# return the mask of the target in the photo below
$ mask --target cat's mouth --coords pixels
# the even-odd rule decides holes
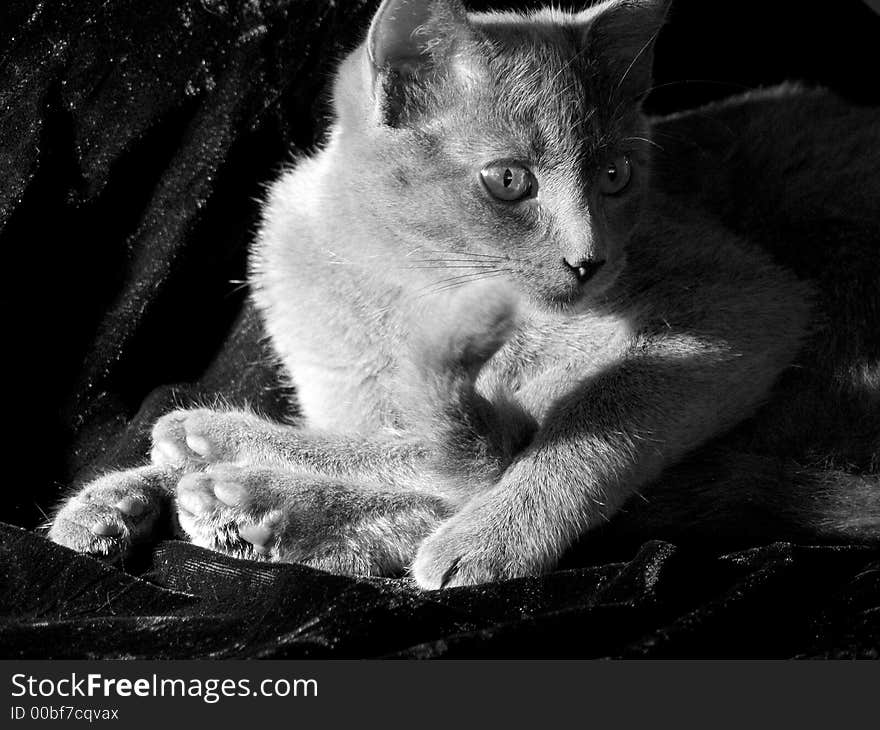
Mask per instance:
[[[543,282],[531,288],[530,298],[539,308],[565,314],[577,314],[587,309],[605,294],[616,281],[621,267],[620,262],[603,261],[601,266],[595,266],[593,271],[571,276],[560,277],[554,282]]]

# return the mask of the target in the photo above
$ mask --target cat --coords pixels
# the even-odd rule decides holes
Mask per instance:
[[[873,111],[851,109],[827,94],[786,87],[655,123],[642,112],[641,101],[652,85],[653,44],[668,12],[669,0],[607,0],[578,12],[468,13],[458,0],[382,0],[364,42],[342,62],[333,87],[334,120],[324,147],[284,172],[271,188],[251,258],[251,291],[275,351],[295,385],[304,423],[294,428],[241,410],[178,409],[155,424],[150,465],[100,476],[61,505],[48,532],[53,541],[92,554],[117,555],[150,535],[170,502],[181,532],[195,543],[239,557],[298,562],[336,572],[384,576],[408,570],[423,589],[468,585],[547,572],[582,535],[623,525],[635,514],[654,536],[718,532],[876,541],[880,532],[880,309],[875,285],[880,237],[874,171],[880,133]],[[817,138],[837,132],[832,155],[811,155]],[[820,430],[835,408],[841,417],[833,432]],[[842,249],[863,259],[837,267]],[[792,130],[761,139],[783,122]]]

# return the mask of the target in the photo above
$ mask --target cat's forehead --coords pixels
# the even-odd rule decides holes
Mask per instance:
[[[573,92],[577,93],[578,89],[570,88],[572,81],[582,80],[594,70],[585,28],[582,24],[559,22],[501,22],[491,21],[476,25],[480,30],[482,54],[488,56],[488,68],[496,83],[515,85],[528,85],[532,90],[547,95]]]
[[[451,96],[452,105],[467,110],[460,118],[472,120],[473,126],[485,125],[481,131],[488,136],[506,136],[527,147],[530,155],[546,158],[555,156],[568,157],[598,133],[596,112],[601,103],[602,71],[589,51],[584,24],[563,13],[547,12],[524,20],[522,16],[494,14],[474,17],[474,25],[480,30],[481,42],[473,55],[464,57],[459,63],[473,65],[462,70],[463,75],[473,77],[474,83],[465,84],[461,94]]]

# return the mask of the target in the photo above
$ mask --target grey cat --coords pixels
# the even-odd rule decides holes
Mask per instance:
[[[271,190],[251,260],[251,289],[272,343],[297,389],[304,425],[280,425],[243,411],[180,410],[163,417],[154,427],[151,465],[102,476],[62,504],[49,537],[82,552],[117,554],[150,535],[165,504],[173,500],[179,527],[194,543],[241,557],[300,562],[340,573],[389,574],[408,569],[422,588],[467,585],[550,570],[575,540],[627,511],[655,534],[721,531],[875,541],[880,533],[880,307],[876,287],[880,241],[876,171],[880,126],[872,110],[851,109],[826,94],[784,88],[653,125],[639,105],[651,85],[652,47],[669,5],[665,0],[609,0],[579,12],[468,14],[457,0],[383,0],[365,40],[340,66],[334,89],[335,120],[324,148],[283,173]],[[855,266],[799,272],[789,253],[802,242],[805,262],[818,246],[833,263],[840,240],[863,258]],[[846,422],[823,432],[831,410]],[[730,124],[740,125],[746,142],[731,141]],[[813,220],[839,222],[820,235]],[[746,505],[749,522],[737,518],[737,505]],[[761,136],[782,124],[770,144]]]

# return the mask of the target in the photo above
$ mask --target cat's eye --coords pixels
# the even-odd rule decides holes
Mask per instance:
[[[534,193],[536,188],[535,180],[530,170],[517,163],[497,162],[483,168],[480,173],[483,184],[489,193],[498,200],[512,202],[520,200]]]
[[[632,173],[630,158],[626,155],[620,155],[607,163],[600,171],[598,183],[601,192],[606,195],[613,195],[621,192],[629,184]]]

